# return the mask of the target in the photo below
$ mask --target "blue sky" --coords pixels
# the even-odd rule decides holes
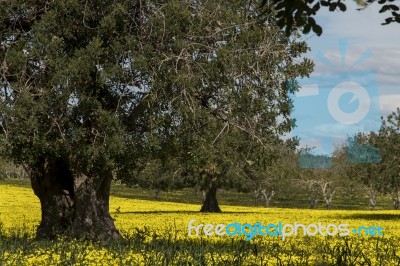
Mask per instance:
[[[358,6],[352,1],[345,1],[348,9],[345,13],[339,11],[331,12],[321,9],[315,20],[323,27],[323,34],[319,37],[310,33],[304,37],[311,47],[311,51],[307,56],[316,63],[314,72],[309,79],[300,80],[303,89],[294,97],[295,110],[292,116],[296,118],[298,127],[291,133],[301,138],[301,146],[316,147],[315,152],[329,155],[333,150],[334,146],[343,142],[346,137],[360,131],[366,132],[379,129],[381,115],[386,116],[400,106],[400,24],[380,25],[388,15],[378,13],[380,6],[376,2],[362,11],[357,11]]]

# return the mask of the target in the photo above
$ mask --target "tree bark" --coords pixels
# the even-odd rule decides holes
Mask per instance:
[[[47,160],[31,172],[31,182],[34,192],[39,198],[41,205],[42,219],[37,231],[37,239],[53,239],[59,235],[63,235],[101,241],[109,241],[122,239],[109,213],[109,200],[112,175],[111,171],[100,176],[96,177],[89,176],[82,174],[73,174],[64,160],[60,159]]]
[[[312,196],[309,198],[310,202],[310,207],[311,209],[315,209],[317,206],[318,202],[318,198],[314,196]]]
[[[221,210],[219,207],[219,206],[216,195],[217,193],[217,189],[216,187],[212,185],[210,189],[206,192],[206,196],[201,209],[200,211],[203,212],[221,212]]]
[[[202,204],[204,204],[206,199],[207,193],[205,190],[202,190]]]
[[[160,188],[158,188],[155,190],[155,194],[154,198],[157,199],[158,199],[160,192],[161,191]]]
[[[83,174],[75,178],[74,187],[75,191],[74,208],[74,219],[72,225],[72,236],[77,237],[83,236],[88,239],[94,239],[104,241],[111,241],[121,239],[120,233],[115,227],[114,222],[109,213],[109,201],[112,173],[108,172],[99,177],[90,177]]]
[[[372,209],[376,209],[377,201],[377,192],[372,186],[368,188],[367,192],[369,199],[369,205],[370,205]]]
[[[258,189],[256,189],[254,193],[255,199],[255,206],[257,206],[258,208],[259,204],[259,194],[260,194]]]
[[[395,209],[398,210],[400,207],[400,190],[396,191],[396,192],[393,199],[393,204]]]
[[[272,198],[275,194],[276,193],[272,190],[273,191],[268,191],[267,193],[266,189],[264,189],[260,192],[263,194],[265,201],[265,207],[267,207],[268,208],[270,204],[270,202]]]
[[[55,159],[50,161],[41,160],[40,165],[31,171],[31,185],[35,195],[39,198],[41,206],[41,222],[38,228],[36,237],[39,239],[52,239],[61,234],[65,234],[71,227],[73,216],[73,199],[74,195],[72,175],[69,171],[67,166],[60,160]]]
[[[205,177],[207,186],[203,188],[203,193],[206,189],[206,193],[200,213],[201,212],[221,212],[216,196],[217,192],[218,185],[217,168],[215,164],[209,164],[204,170]]]
[[[330,200],[326,200],[326,208],[329,210],[333,209],[332,208],[332,201]]]

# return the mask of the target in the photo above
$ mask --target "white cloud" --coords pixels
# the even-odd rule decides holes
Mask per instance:
[[[391,89],[398,89],[400,95],[400,48],[398,44],[400,43],[400,26],[397,22],[384,26],[380,24],[384,22],[386,17],[390,16],[389,11],[387,14],[378,12],[382,5],[375,3],[361,11],[357,11],[358,6],[352,1],[346,1],[347,8],[346,12],[330,12],[325,8],[322,7],[315,20],[322,25],[324,32],[320,37],[308,37],[307,41],[311,47],[311,51],[309,55],[316,63],[315,71],[313,75],[324,74],[331,74],[339,71],[345,71],[364,70],[368,69],[376,71],[377,77],[377,84],[381,94],[388,94],[387,87],[392,87]],[[339,44],[339,40],[348,40],[348,47],[346,55],[346,62],[342,66],[342,56]],[[352,67],[352,63],[356,62],[368,49],[372,52],[371,56],[357,66]],[[318,52],[323,54],[336,66],[330,66],[323,63],[315,57]]]
[[[386,116],[390,114],[394,111],[395,111],[397,107],[400,107],[400,94],[389,94],[387,95],[381,95],[379,98],[380,107],[381,113],[383,116]]]
[[[386,17],[390,16],[390,13],[383,14],[378,12],[382,5],[375,3],[371,5],[367,8],[361,11],[357,11],[358,6],[352,1],[346,1],[347,8],[347,12],[330,12],[325,9],[317,15],[317,22],[319,21],[318,16],[326,18],[326,25],[323,25],[324,34],[329,37],[338,38],[347,38],[356,41],[360,44],[372,46],[378,45],[382,47],[395,47],[400,41],[400,35],[398,34],[399,26],[396,22],[385,26],[381,25],[384,21]]]
[[[340,82],[347,81],[362,81],[362,84],[376,85],[378,90],[370,101],[377,108],[378,99],[381,116],[386,116],[400,106],[400,45],[399,23],[384,26],[380,25],[390,13],[379,14],[380,4],[374,3],[362,11],[356,11],[357,5],[352,1],[345,1],[347,8],[346,12],[331,12],[322,7],[315,20],[323,27],[323,33],[320,37],[308,35],[304,37],[312,50],[306,55],[316,63],[311,82],[322,80],[320,86],[328,85],[332,87],[332,80]],[[343,125],[339,123],[330,123],[320,124],[302,133],[301,138],[301,146],[314,146],[327,152],[327,148],[317,139],[325,137],[332,139],[334,143],[342,143],[346,136],[351,136],[353,132],[366,131],[381,124],[380,117],[372,117],[367,121],[363,120],[362,125]],[[346,40],[348,44],[346,53],[341,49],[340,40]],[[359,76],[356,71],[372,70],[372,74]],[[317,55],[318,51],[328,59],[329,63],[320,60]],[[359,62],[360,58],[364,58],[363,62]],[[370,56],[365,56],[369,50]],[[345,54],[345,62],[342,61]],[[352,71],[356,74],[351,76]],[[357,61],[360,64],[354,65]]]

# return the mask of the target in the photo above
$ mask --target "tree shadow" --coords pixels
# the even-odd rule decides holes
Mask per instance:
[[[213,212],[200,212],[200,207],[198,211],[188,211],[178,210],[174,210],[168,211],[170,210],[154,211],[129,211],[125,212],[121,211],[115,212],[117,211],[111,211],[112,214],[168,214],[175,213],[179,215],[182,214],[222,214],[220,215],[227,214],[236,214],[240,215],[241,214],[256,214],[259,212],[251,212],[253,211],[244,212],[240,211],[236,212],[231,211]],[[259,213],[262,214],[262,212]]]
[[[385,214],[373,213],[370,213],[366,214],[357,214],[341,215],[340,218],[345,219],[351,219],[370,220],[400,220],[400,213],[398,214]]]

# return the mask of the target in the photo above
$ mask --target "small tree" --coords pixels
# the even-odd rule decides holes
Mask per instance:
[[[345,174],[343,167],[345,167],[344,155],[340,152],[341,150],[337,148],[331,157],[323,155],[315,155],[308,152],[305,154],[300,153],[301,159],[300,164],[303,168],[301,171],[301,179],[297,181],[307,189],[309,195],[310,205],[311,208],[315,208],[321,196],[327,209],[331,209],[333,205],[333,201],[338,192],[343,189],[344,186],[348,184],[349,180]],[[329,168],[323,168],[327,166],[332,166]]]
[[[278,146],[274,153],[274,157],[271,157],[271,161],[264,171],[259,170],[262,174],[257,182],[259,183],[258,188],[259,193],[263,198],[265,203],[265,207],[270,207],[270,202],[275,195],[281,195],[284,193],[288,193],[288,189],[290,186],[290,180],[299,174],[297,172],[296,158],[294,148],[297,144],[297,140],[289,139],[286,143],[282,143],[281,146]]]

